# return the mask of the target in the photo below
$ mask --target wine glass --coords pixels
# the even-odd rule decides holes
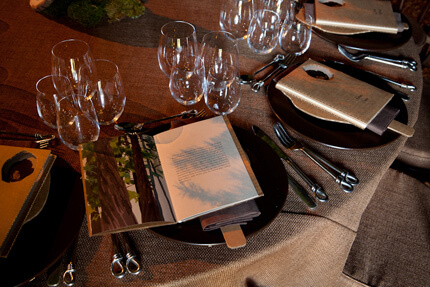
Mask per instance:
[[[77,85],[78,85],[79,77],[78,75],[80,67],[84,65],[92,66],[93,59],[91,51],[89,45],[85,42],[81,40],[73,39],[69,39],[58,43],[54,45],[51,51],[51,63],[52,75],[59,76],[64,76],[68,77],[72,85],[74,92],[76,93],[78,88]]]
[[[240,84],[239,79],[240,73],[237,67],[229,64],[221,63],[216,63],[209,71],[206,79],[207,81],[207,86],[205,96],[205,103],[212,112],[218,115],[224,115],[233,112],[239,104],[240,100]]]
[[[269,10],[264,9],[262,10],[257,10],[254,15],[249,27],[248,34],[247,42],[249,47],[255,52],[261,54],[267,54],[271,52],[277,46],[279,35],[281,22],[279,16],[276,12]]]
[[[190,55],[184,57],[174,58],[169,84],[169,88],[173,97],[182,105],[192,105],[200,101],[204,94],[205,90],[205,73],[203,61],[199,56]]]
[[[289,13],[289,8],[292,2],[295,2],[292,0],[255,0],[254,10],[270,10],[277,13],[278,14],[280,19],[282,20],[286,18]]]
[[[36,88],[37,92],[36,97],[36,101],[38,114],[45,124],[50,127],[55,129],[57,128],[56,117],[56,106],[59,99],[66,96],[73,96],[73,90],[70,82],[68,78],[63,76],[59,76],[47,75],[40,79],[36,84]]]
[[[232,34],[239,39],[246,39],[248,32],[248,28],[251,21],[254,9],[253,0],[225,0],[222,5],[220,15],[220,22],[219,20],[221,30],[228,32]]]
[[[284,51],[288,53],[292,53],[297,56],[304,54],[308,49],[311,43],[312,31],[311,24],[312,26],[312,18],[309,14],[305,14],[305,21],[307,22],[302,22],[296,19],[293,20],[287,19],[283,23],[279,39],[280,46]]]
[[[215,32],[210,32],[204,35],[201,48],[200,55],[203,61],[205,66],[205,71],[207,75],[210,69],[215,65],[221,65],[221,63],[236,67],[239,70],[239,51],[237,38],[232,34],[228,32],[220,31],[213,31]]]
[[[57,102],[57,131],[62,142],[71,149],[75,150],[79,150],[79,144],[95,141],[99,138],[100,129],[92,101],[82,97],[75,99],[74,95],[63,97]]]
[[[116,122],[123,113],[126,101],[126,97],[122,80],[119,70],[116,64],[111,61],[103,59],[98,59],[93,61],[93,66],[85,65],[80,68],[79,73],[78,96],[87,99],[85,100],[92,99],[91,100],[96,112],[98,121],[100,125],[108,125]]]
[[[192,24],[182,21],[175,21],[165,24],[161,29],[161,36],[159,42],[157,53],[160,68],[167,77],[170,77],[173,59],[176,55],[177,60],[180,56],[194,55],[198,54],[197,40],[195,28]]]

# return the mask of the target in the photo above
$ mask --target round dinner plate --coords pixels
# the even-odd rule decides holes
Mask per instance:
[[[384,134],[380,136],[366,129],[362,130],[352,125],[328,121],[316,118],[301,111],[294,106],[287,96],[286,96],[275,87],[277,82],[300,65],[300,63],[290,67],[272,80],[269,84],[266,91],[269,103],[276,116],[290,129],[310,140],[332,147],[342,149],[364,149],[380,147],[393,141],[399,137],[397,133],[387,130]],[[337,64],[333,62],[328,65],[349,75],[374,85],[389,92],[394,93],[393,89],[381,80],[357,68],[345,65]],[[407,125],[408,119],[407,110],[403,101],[400,97],[395,95],[388,104],[393,107],[401,109],[396,120]]]
[[[57,158],[51,170],[51,179],[48,197],[43,208],[32,220],[25,223],[22,228],[7,258],[0,258],[0,277],[2,286],[14,286],[24,284],[44,272],[64,255],[77,236],[84,216],[84,205],[82,184],[79,174],[60,158]]]
[[[274,220],[281,210],[285,202],[288,191],[288,181],[286,172],[283,163],[273,150],[263,141],[251,133],[237,127],[233,127],[240,142],[250,161],[252,168],[265,195],[254,200],[262,214],[246,224],[241,226],[244,234],[247,237],[258,232],[268,225]],[[220,230],[207,231],[203,231],[199,219],[195,219],[190,221],[178,224],[158,227],[149,229],[159,235],[170,239],[189,244],[210,246],[212,245],[225,244],[223,236]]]
[[[412,28],[411,24],[406,17],[402,14],[402,23],[408,23],[409,29],[403,31],[396,34],[380,33],[376,32],[372,32],[353,35],[342,35],[330,33],[326,32],[314,27],[313,30],[315,34],[328,41],[336,45],[340,45],[346,48],[363,51],[370,52],[386,51],[394,49],[400,47],[409,41],[412,35]]]

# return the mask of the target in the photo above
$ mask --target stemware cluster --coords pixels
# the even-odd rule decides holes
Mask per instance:
[[[298,56],[306,52],[309,47],[311,39],[311,27],[312,19],[310,15],[305,15],[305,21],[301,22],[296,18],[299,2],[296,0],[226,0],[221,8],[220,21],[220,26],[222,30],[230,32],[239,38],[246,39],[249,47],[252,51],[261,54],[267,54],[273,51],[279,43],[281,49],[288,53],[292,53]]]
[[[195,28],[191,23],[180,21],[166,23],[162,28],[158,49],[158,59],[160,68],[169,79],[169,88],[174,99],[183,105],[194,105],[204,97],[206,106],[214,113],[220,115],[231,113],[238,105],[240,101],[239,66],[239,52],[237,39],[233,34],[226,32],[209,32],[204,36],[199,50]]]
[[[66,146],[74,150],[78,150],[80,144],[97,140],[100,132],[100,125],[106,125],[116,122],[123,112],[126,99],[123,83],[117,65],[109,60],[93,58],[89,45],[85,41],[74,39],[69,39],[55,44],[51,51],[51,74],[40,79],[36,84],[37,96],[37,106],[38,114],[49,127],[56,128],[60,138]]]

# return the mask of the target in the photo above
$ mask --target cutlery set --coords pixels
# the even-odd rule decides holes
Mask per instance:
[[[292,150],[299,150],[306,154],[309,158],[332,177],[340,186],[344,192],[349,193],[353,191],[354,186],[360,182],[356,177],[346,170],[340,168],[323,157],[300,143],[291,137],[286,131],[282,125],[278,122],[273,127],[278,138],[285,148]],[[267,143],[276,153],[280,158],[287,162],[308,186],[317,200],[321,202],[325,202],[328,200],[328,196],[322,188],[305,174],[288,156],[267,134],[258,127],[254,125],[252,127],[253,133]],[[296,182],[289,176],[288,180],[293,189],[306,204],[312,209],[316,207],[317,205],[314,199]]]
[[[417,62],[413,60],[391,58],[368,54],[366,53],[358,52],[355,54],[349,53],[345,48],[340,45],[338,45],[338,49],[341,54],[351,61],[356,62],[358,62],[364,59],[365,59],[377,62],[394,66],[405,69],[408,69],[412,71],[417,71]]]
[[[113,251],[111,266],[111,272],[114,277],[119,278],[123,278],[127,272],[133,275],[138,275],[141,270],[141,265],[136,255],[136,252],[132,249],[130,240],[128,237],[128,233],[122,233],[120,234],[111,234]],[[125,246],[126,253],[125,256],[125,260],[121,250],[121,246],[119,236],[123,237],[123,242]]]
[[[131,133],[144,132],[144,128],[146,125],[172,119],[179,118],[186,119],[200,117],[205,117],[207,113],[203,110],[198,111],[194,109],[188,111],[184,111],[178,114],[161,118],[144,122],[142,123],[138,123],[128,122],[118,123],[114,126],[116,130],[123,131],[127,133]]]
[[[21,133],[17,132],[5,131],[0,131],[0,134],[5,135],[6,135],[6,137],[2,137],[2,139],[20,141],[33,141],[38,144],[41,149],[48,147],[49,143],[56,138],[55,137],[54,135],[42,135],[37,133],[35,134]]]

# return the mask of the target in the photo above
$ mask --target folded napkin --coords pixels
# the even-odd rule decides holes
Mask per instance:
[[[261,214],[254,200],[250,200],[231,207],[214,212],[200,217],[200,221],[203,231],[209,231],[221,228],[226,226],[233,225],[245,225],[245,224]]]
[[[324,120],[351,124],[361,129],[368,129],[380,135],[381,135],[388,129],[409,137],[413,135],[414,130],[410,127],[394,120],[399,111],[387,105],[394,95],[392,94],[313,60],[309,59],[283,78],[276,84],[276,88],[285,94],[298,109],[310,115]]]
[[[390,1],[383,1],[343,0],[321,0],[314,3],[305,3],[303,8],[297,16],[299,20],[304,21],[304,13],[308,14],[312,16],[314,27],[325,32],[343,35],[351,35],[372,32],[376,32],[394,34],[408,29],[407,24],[402,23],[401,14],[393,12]],[[329,2],[344,3],[339,5],[325,5]]]

